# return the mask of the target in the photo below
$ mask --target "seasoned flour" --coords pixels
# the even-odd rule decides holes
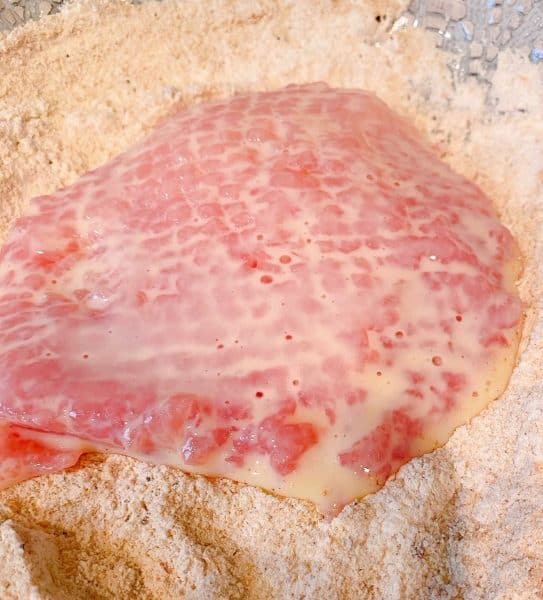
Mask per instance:
[[[64,12],[0,37],[0,222],[3,234],[32,195],[50,192],[77,179],[84,172],[106,161],[138,139],[162,116],[174,107],[247,89],[273,89],[289,83],[324,80],[333,85],[372,89],[394,109],[412,120],[454,168],[477,182],[495,201],[504,222],[516,236],[526,259],[521,289],[528,316],[522,355],[507,392],[470,424],[458,430],[444,448],[408,464],[378,493],[349,506],[332,522],[324,521],[309,503],[276,498],[257,489],[222,480],[212,481],[118,456],[88,456],[70,472],[35,479],[0,493],[0,596],[4,598],[263,599],[276,598],[536,598],[541,596],[543,572],[543,423],[542,348],[543,174],[543,71],[520,55],[503,53],[492,85],[454,82],[446,63],[447,56],[434,48],[432,37],[418,31],[386,33],[403,8],[399,2],[218,0],[212,2],[168,1],[137,6],[116,2],[78,3]]]

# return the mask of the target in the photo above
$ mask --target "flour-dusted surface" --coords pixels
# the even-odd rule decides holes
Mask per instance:
[[[170,2],[133,7],[125,4],[87,4],[0,38],[0,187],[3,232],[31,196],[63,186],[133,143],[173,106],[244,89],[271,89],[293,82],[325,80],[330,84],[363,87],[376,91],[390,106],[412,119],[456,169],[476,180],[495,200],[504,221],[515,234],[527,259],[521,293],[531,304],[524,351],[507,393],[471,424],[458,430],[444,448],[409,464],[377,494],[347,507],[333,522],[322,521],[312,506],[301,501],[278,499],[255,488],[220,480],[212,481],[116,456],[89,456],[68,473],[39,478],[0,493],[4,522],[0,528],[0,597],[5,598],[365,598],[539,598],[543,588],[543,417],[541,304],[543,247],[543,76],[537,66],[510,53],[502,56],[491,90],[469,82],[455,86],[433,41],[420,32],[398,33],[390,39],[374,17],[384,7],[356,8],[348,2],[303,2],[277,10],[275,2]],[[395,10],[382,2],[390,19]],[[367,44],[378,37],[378,47]]]

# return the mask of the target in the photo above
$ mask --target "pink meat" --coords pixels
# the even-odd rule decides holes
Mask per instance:
[[[323,506],[345,503],[379,484],[403,463],[443,442],[454,428],[479,410],[491,363],[514,343],[521,307],[509,280],[519,255],[508,231],[500,225],[489,201],[479,189],[441,163],[410,127],[371,94],[317,84],[243,95],[176,114],[161,124],[141,144],[59,192],[33,199],[25,215],[18,220],[0,256],[0,418],[9,425],[2,450],[11,466],[0,474],[0,485],[72,463],[83,449],[108,449],[193,471],[255,483],[284,494],[309,498]],[[13,435],[20,430],[57,434],[44,447]],[[62,435],[82,442],[62,450]]]
[[[32,477],[50,472],[57,472],[75,464],[86,449],[85,444],[76,438],[71,438],[67,436],[57,436],[6,423],[0,423],[0,489]]]

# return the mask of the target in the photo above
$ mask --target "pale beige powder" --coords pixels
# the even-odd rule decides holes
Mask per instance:
[[[3,232],[33,194],[51,192],[120,152],[174,106],[244,89],[269,89],[293,82],[325,80],[332,84],[373,89],[396,110],[412,119],[456,169],[477,181],[495,200],[505,223],[513,230],[527,259],[521,294],[531,304],[522,357],[506,394],[472,423],[459,429],[444,448],[410,463],[377,494],[349,506],[332,522],[324,522],[309,503],[276,498],[259,490],[223,480],[212,481],[118,456],[89,456],[68,473],[38,478],[0,493],[0,598],[35,599],[201,599],[516,598],[543,598],[543,370],[542,366],[543,212],[543,73],[519,55],[503,54],[492,88],[472,83],[454,84],[443,54],[433,48],[433,40],[419,31],[385,34],[401,4],[339,0],[167,2],[136,7],[117,3],[79,3],[62,16],[47,19],[0,38],[0,195]],[[388,16],[378,24],[376,14]]]

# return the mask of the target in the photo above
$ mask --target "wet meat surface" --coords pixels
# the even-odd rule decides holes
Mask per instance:
[[[75,463],[80,453],[92,449],[114,451],[208,475],[219,475],[255,484],[285,495],[309,498],[327,513],[377,488],[405,462],[444,443],[454,428],[471,418],[503,390],[513,365],[522,310],[514,285],[521,264],[516,246],[482,191],[442,163],[414,130],[372,94],[317,84],[243,95],[181,112],[165,120],[142,143],[65,189],[32,200],[26,214],[18,220],[0,255],[0,418],[3,422],[0,478],[3,485]]]

